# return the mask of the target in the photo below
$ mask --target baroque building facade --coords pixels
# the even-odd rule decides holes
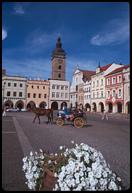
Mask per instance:
[[[42,108],[49,108],[49,81],[47,80],[27,80],[27,94],[26,107],[29,108],[33,107],[34,106]]]
[[[10,76],[5,74],[5,75],[2,76],[2,100],[3,106],[6,106],[10,108],[20,108],[18,109],[26,108],[26,81],[27,81],[26,77],[14,76]]]
[[[105,91],[105,75],[106,75],[115,69],[116,69],[122,66],[123,65],[112,63],[114,64],[108,64],[104,66],[101,67],[100,64],[96,69],[96,74],[91,77],[91,83],[92,81],[91,88],[91,99],[92,111],[95,112],[103,112],[105,108],[105,102],[106,98]]]

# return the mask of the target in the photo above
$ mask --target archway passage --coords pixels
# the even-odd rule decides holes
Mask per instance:
[[[109,103],[108,106],[108,112],[111,113],[113,112],[113,107],[112,103]]]
[[[16,102],[15,107],[16,109],[17,107],[20,111],[23,107],[24,109],[24,105],[23,101],[20,100]]]
[[[99,110],[100,112],[104,112],[104,105],[101,101],[99,104]]]
[[[5,100],[4,106],[9,108],[13,108],[13,102],[11,100],[7,100],[6,102]]]
[[[126,113],[129,114],[130,114],[130,102],[127,102],[126,105]]]
[[[51,107],[53,110],[58,110],[58,103],[56,102],[52,102]]]
[[[27,104],[27,109],[33,108],[36,107],[35,102],[31,101]]]
[[[122,104],[123,103],[119,102],[117,104],[117,111],[118,113],[122,113]]]
[[[65,105],[67,108],[67,103],[66,102],[62,102],[61,105],[61,111],[63,107]]]
[[[93,111],[96,112],[97,110],[96,103],[93,103]]]
[[[91,107],[89,103],[86,103],[85,105],[86,111],[91,111]]]
[[[45,101],[44,101],[40,103],[39,106],[40,108],[44,108],[44,110],[47,105]]]

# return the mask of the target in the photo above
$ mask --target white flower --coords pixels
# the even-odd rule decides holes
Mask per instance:
[[[37,173],[35,173],[34,176],[36,179],[39,178],[39,174]]]
[[[57,173],[54,173],[54,177],[57,177],[58,176]]]
[[[74,144],[74,141],[72,139],[71,143]]]
[[[51,164],[52,163],[51,160],[48,160],[48,164]]]
[[[111,190],[118,190],[118,188],[114,181],[111,181],[108,188]]]
[[[121,181],[121,178],[119,177],[116,178],[118,179],[116,180]]]
[[[32,171],[36,171],[37,167],[35,166],[33,166]]]

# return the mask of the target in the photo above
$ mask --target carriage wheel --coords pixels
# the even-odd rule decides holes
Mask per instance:
[[[64,120],[61,118],[57,118],[56,123],[58,126],[63,126],[64,124]]]
[[[77,128],[82,128],[84,126],[85,122],[83,118],[79,117],[78,117],[74,119],[74,126]]]

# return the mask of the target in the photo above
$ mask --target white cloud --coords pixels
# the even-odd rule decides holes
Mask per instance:
[[[2,28],[2,40],[6,39],[7,35],[7,31],[6,30]]]
[[[15,14],[22,15],[25,13],[24,9],[22,5],[17,3],[14,7],[14,10]]]
[[[108,23],[102,31],[98,33],[90,39],[91,44],[99,46],[107,45],[112,44],[119,44],[123,43],[127,40],[129,39],[129,21],[127,20],[115,19],[117,20],[113,20],[109,22]]]

